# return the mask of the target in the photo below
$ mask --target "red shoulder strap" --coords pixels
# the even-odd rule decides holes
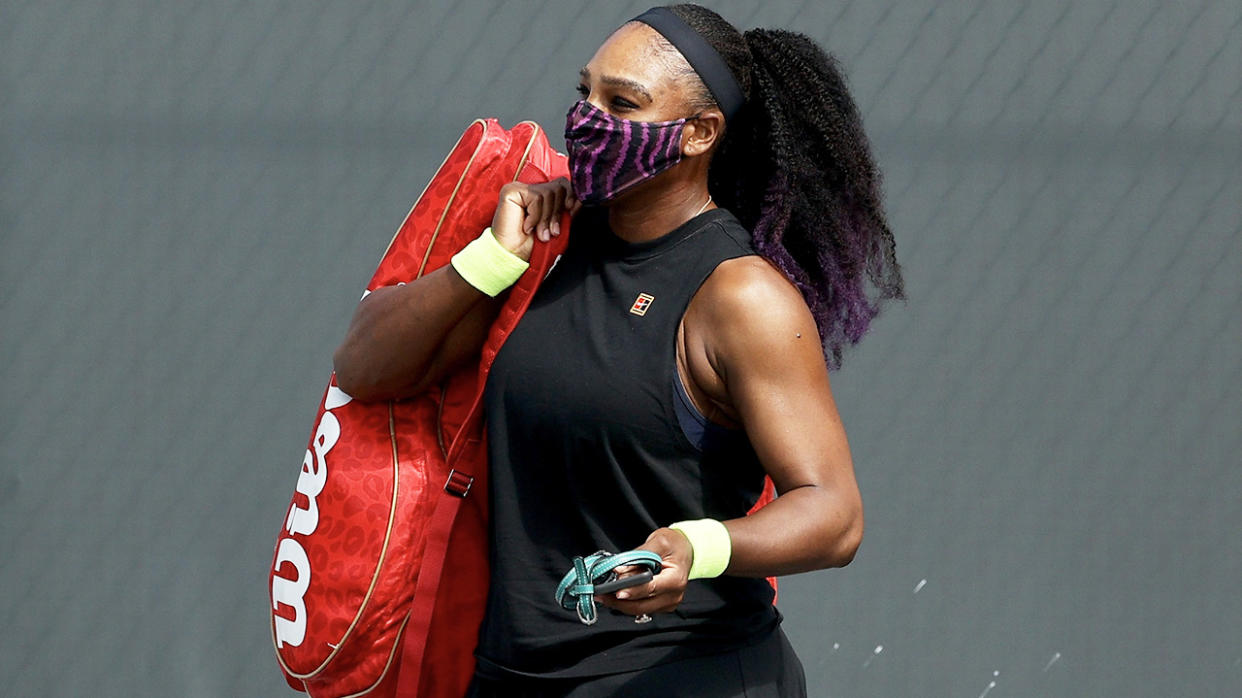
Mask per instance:
[[[473,474],[454,469],[450,471],[443,493],[438,493],[434,512],[425,529],[425,546],[413,600],[402,638],[401,659],[397,674],[396,694],[397,698],[417,698],[424,683],[423,671],[432,622],[442,580],[445,575],[445,563],[450,540],[464,501],[475,481]],[[487,371],[499,345],[516,324],[547,270],[554,262],[554,256],[564,249],[568,236],[564,234],[551,244],[537,246],[527,273],[512,290],[501,315],[493,327],[486,347],[478,381],[461,427],[448,448],[447,459],[450,466],[485,467],[485,463],[467,463],[471,459],[461,457],[462,436],[481,430],[481,394]],[[539,127],[532,122],[524,122],[512,128],[509,154],[517,180],[528,182],[547,181],[567,170],[564,157],[553,151]],[[567,231],[567,216],[563,226]]]
[[[453,526],[462,503],[474,482],[474,477],[452,469],[444,486],[444,493],[438,495],[435,510],[427,526],[424,556],[419,572],[413,601],[403,634],[402,659],[399,665],[396,696],[413,698],[417,696],[428,633],[442,576],[444,560]]]

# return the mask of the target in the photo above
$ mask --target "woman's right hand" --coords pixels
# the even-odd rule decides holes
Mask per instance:
[[[493,235],[501,245],[523,259],[529,261],[536,237],[544,243],[561,232],[560,224],[563,213],[567,212],[572,216],[580,209],[581,203],[573,196],[569,181],[563,177],[543,184],[529,184],[518,182],[512,182],[502,186],[492,224]]]

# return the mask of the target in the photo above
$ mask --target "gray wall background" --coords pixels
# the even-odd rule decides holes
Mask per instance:
[[[868,510],[868,538],[852,567],[787,579],[780,604],[817,696],[1242,696],[1242,428],[1242,5],[1233,0],[711,2],[736,25],[793,27],[819,39],[845,63],[887,179],[888,204],[911,300],[891,307],[834,379]],[[266,2],[0,0],[0,380],[6,398],[0,432],[0,694],[16,696],[287,696],[271,650],[265,615],[267,567],[334,349],[364,282],[396,226],[462,128],[475,116],[539,120],[557,136],[580,67],[610,30],[646,7],[646,2]]]

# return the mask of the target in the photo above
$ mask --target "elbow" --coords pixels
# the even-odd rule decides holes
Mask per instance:
[[[425,389],[429,384],[426,380],[411,382],[398,380],[396,372],[377,358],[369,358],[351,345],[348,340],[334,352],[333,364],[336,386],[352,398],[361,402],[378,402],[409,397]]]
[[[341,390],[353,398],[362,401],[373,401],[382,397],[378,392],[377,387],[373,382],[367,381],[361,370],[358,362],[351,351],[350,351],[348,340],[335,351],[333,358],[333,365],[336,385]]]
[[[333,358],[333,366],[335,381],[338,388],[356,399],[361,399],[365,391],[355,372],[344,344],[335,351]]]
[[[844,567],[848,565],[854,560],[862,541],[862,526],[860,520],[857,526],[851,528],[837,540],[830,551],[828,567]]]
[[[822,551],[821,563],[823,568],[837,568],[847,566],[854,560],[863,538],[863,517],[860,504],[856,509],[856,513],[850,515],[834,533],[834,535],[827,536]]]

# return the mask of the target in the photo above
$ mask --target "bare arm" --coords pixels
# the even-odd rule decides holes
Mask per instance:
[[[844,428],[831,392],[828,373],[814,320],[798,291],[765,262],[747,258],[722,269],[721,293],[714,297],[717,302],[707,309],[718,323],[706,351],[725,387],[727,404],[735,410],[780,497],[752,515],[725,522],[733,542],[733,552],[726,574],[742,576],[780,575],[845,565],[852,561],[863,534],[862,506]]]
[[[733,545],[727,575],[757,577],[788,574],[849,564],[860,544],[863,528],[862,506],[844,429],[831,393],[826,365],[813,318],[798,291],[767,263],[754,257],[727,261],[716,270],[693,300],[684,320],[687,367],[693,381],[723,413],[741,423],[780,496],[755,514],[725,521]],[[679,531],[661,527],[639,548],[655,551],[664,559],[665,569],[649,584],[597,598],[603,603],[630,614],[668,612],[681,602],[693,553],[688,541]]]
[[[338,384],[346,393],[363,400],[389,399],[413,395],[442,380],[445,375],[479,350],[485,338],[487,329],[500,307],[499,300],[488,297],[464,281],[451,266],[446,266],[405,285],[378,289],[360,302],[343,342],[333,357]]]
[[[338,384],[346,393],[364,401],[412,396],[442,381],[445,376],[471,358],[477,356],[501,305],[502,297],[490,298],[470,285],[449,265],[404,285],[378,289],[359,303],[343,342],[333,357]],[[545,184],[534,185],[511,183],[502,188],[491,228],[500,244],[528,261],[536,240],[545,241],[560,233],[560,219],[563,212],[575,213],[579,205],[569,192],[568,182],[562,178]]]

